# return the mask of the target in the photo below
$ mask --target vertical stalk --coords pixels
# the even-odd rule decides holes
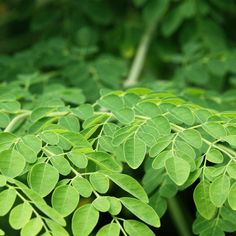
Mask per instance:
[[[142,37],[139,45],[134,59],[129,72],[127,80],[125,80],[124,85],[124,87],[127,87],[132,86],[136,84],[143,68],[145,60],[150,44],[152,38],[156,28],[157,22],[155,23],[150,25],[144,33]]]
[[[182,211],[180,207],[176,198],[177,197],[173,197],[173,198],[168,199],[168,209],[170,212],[170,214],[174,223],[179,234],[179,235],[184,236],[191,236],[193,235],[190,231]]]

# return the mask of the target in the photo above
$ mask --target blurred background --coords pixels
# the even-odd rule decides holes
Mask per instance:
[[[142,40],[145,36],[149,37],[148,48],[140,74],[135,82],[137,86],[147,86],[158,90],[170,88],[179,89],[197,87],[201,89],[188,89],[187,95],[193,96],[207,96],[202,89],[216,91],[222,93],[228,91],[226,98],[231,99],[235,93],[236,81],[236,31],[234,30],[236,22],[236,0],[121,0],[117,1],[101,0],[0,0],[0,81],[11,81],[23,76],[41,77],[46,74],[47,80],[81,88],[89,100],[93,101],[98,98],[100,88],[121,89],[128,76],[131,65]]]

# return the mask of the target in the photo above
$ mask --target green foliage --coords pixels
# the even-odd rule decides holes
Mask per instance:
[[[22,235],[29,235],[33,229],[37,232],[56,235],[69,235],[71,231],[76,235],[87,235],[95,231],[99,235],[119,234],[120,231],[132,235],[138,232],[145,232],[149,235],[155,235],[147,226],[160,227],[160,218],[166,210],[161,208],[167,199],[199,180],[193,195],[197,210],[199,214],[194,224],[194,232],[214,232],[220,228],[228,233],[228,227],[222,228],[222,224],[228,224],[228,220],[224,218],[224,208],[233,215],[235,211],[235,153],[234,149],[235,121],[235,113],[223,113],[201,107],[183,100],[179,100],[175,95],[166,94],[138,89],[125,91],[117,91],[102,95],[98,101],[92,105],[75,105],[72,101],[66,101],[60,96],[49,100],[47,104],[57,100],[58,106],[45,108],[45,103],[39,103],[44,95],[40,96],[30,104],[20,100],[12,100],[20,103],[20,109],[6,110],[2,112],[9,117],[9,124],[1,131],[0,154],[1,187],[0,200],[0,209],[1,217],[9,213],[9,223],[12,228],[20,231]],[[144,162],[143,186],[130,175],[126,173],[124,168],[126,163],[128,169],[139,170]],[[99,218],[105,213],[110,215],[110,221],[107,225],[97,226]],[[132,214],[140,220],[130,220],[122,213],[121,209],[126,209]],[[121,119],[124,109],[132,111],[132,119]],[[117,187],[123,190],[121,197],[117,196],[112,189]],[[199,114],[204,112],[209,115],[206,120],[199,119]],[[207,226],[198,228],[198,221]],[[72,222],[65,221],[68,216],[72,216]],[[236,230],[235,226],[230,226],[230,232]],[[131,98],[132,102],[127,103],[127,98]],[[75,111],[80,111],[77,117]],[[88,203],[83,203],[86,198]]]
[[[86,236],[90,235],[107,236],[159,235],[162,219],[168,209],[181,236],[189,235],[191,222],[193,233],[201,236],[220,235],[236,232],[236,99],[235,94],[236,60],[234,23],[236,19],[236,6],[233,0],[208,0],[190,1],[151,0],[111,1],[107,0],[85,1],[44,0],[0,1],[0,216],[0,235]],[[196,206],[194,213],[195,221],[184,219],[183,215],[192,215],[187,211],[190,197]],[[183,195],[185,207],[179,210],[175,202],[181,190]]]

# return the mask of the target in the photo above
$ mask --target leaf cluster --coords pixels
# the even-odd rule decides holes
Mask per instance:
[[[154,235],[154,227],[160,227],[160,218],[166,210],[167,199],[172,197],[178,192],[198,182],[193,195],[197,210],[197,217],[192,228],[196,234],[209,235],[213,232],[232,232],[236,230],[235,221],[228,216],[235,214],[235,157],[236,137],[235,112],[222,113],[187,102],[173,94],[154,92],[148,89],[140,88],[105,93],[93,104],[84,103],[83,95],[73,96],[74,90],[68,90],[64,97],[62,92],[53,94],[53,99],[43,93],[30,101],[31,93],[24,98],[19,94],[13,98],[10,94],[17,87],[14,83],[5,94],[1,95],[0,170],[0,216],[8,214],[10,226],[22,235],[37,235],[39,232],[44,235],[88,235],[93,232],[99,235],[132,235],[143,232],[147,235]],[[126,172],[124,166],[137,171],[144,166],[143,185]],[[110,221],[105,225],[98,225],[99,220],[105,212],[109,215]],[[122,213],[125,209],[138,218],[131,219]],[[111,189],[118,188],[124,191],[121,196]],[[72,220],[68,221],[70,215]]]

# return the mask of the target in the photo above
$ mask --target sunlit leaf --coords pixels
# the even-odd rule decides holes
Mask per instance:
[[[99,212],[94,208],[94,206],[90,204],[87,204],[77,209],[73,215],[72,222],[72,230],[74,235],[77,236],[86,236],[90,234],[96,225],[98,221],[99,216]]]
[[[136,199],[127,197],[123,197],[119,199],[121,200],[121,201],[124,206],[137,217],[144,221],[146,223],[152,226],[156,227],[160,227],[160,221],[159,217],[152,207]]]

